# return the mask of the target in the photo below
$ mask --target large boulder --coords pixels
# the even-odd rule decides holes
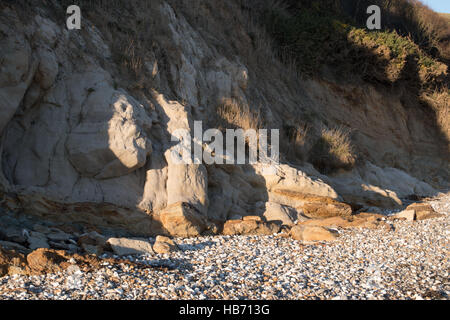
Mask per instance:
[[[149,254],[153,254],[152,245],[147,241],[138,239],[120,238],[109,238],[107,241],[114,253],[120,256],[128,255]]]
[[[300,225],[293,227],[290,232],[291,237],[296,240],[305,241],[334,241],[337,237],[335,233],[326,228],[318,226]]]
[[[48,241],[48,239],[46,235],[42,233],[34,231],[30,231],[27,237],[28,247],[32,250],[38,249],[39,248],[50,248]]]
[[[270,202],[265,203],[265,210],[263,215],[266,221],[270,222],[274,222],[281,225],[293,226],[298,217],[298,213],[295,209],[276,203]]]
[[[276,199],[282,203],[290,206],[300,211],[302,211],[305,216],[311,218],[324,218],[336,216],[349,216],[352,214],[352,210],[351,206],[345,203],[341,202],[329,197],[315,196],[284,189],[282,190],[274,190],[272,194],[276,195]]]
[[[83,234],[78,237],[77,243],[83,250],[85,252],[89,254],[94,254],[99,255],[103,252],[107,245],[107,238],[94,231],[91,232]]]
[[[264,178],[269,195],[270,201],[290,205],[278,200],[278,195],[271,193],[280,190],[290,190],[291,192],[332,198],[333,199],[340,199],[338,193],[326,182],[321,177],[309,175],[304,171],[284,164],[276,165],[270,165],[258,164],[254,166],[256,172]]]
[[[59,272],[67,268],[68,263],[66,259],[57,251],[49,249],[40,248],[28,254],[26,259],[29,267],[33,272],[38,274],[45,273],[54,273]]]
[[[21,252],[25,252],[28,250],[25,247],[15,242],[5,241],[0,241],[0,247],[2,247],[5,249],[12,250],[16,250]]]
[[[406,207],[406,209],[394,215],[395,216],[393,217],[406,219],[408,221],[419,220],[423,220],[433,218],[440,217],[443,215],[435,211],[431,205],[427,203],[414,203]]]
[[[159,235],[155,238],[155,242],[153,246],[153,249],[156,253],[161,254],[165,254],[173,252],[180,250],[179,249],[175,242],[171,239],[167,237]]]
[[[200,235],[207,227],[207,223],[206,218],[202,215],[190,204],[182,202],[178,202],[168,206],[159,213],[159,220],[161,221],[162,227],[166,230],[169,235],[176,237],[191,237]]]
[[[335,228],[337,227],[345,229],[350,228],[364,228],[373,229],[381,227],[387,228],[388,226],[384,221],[382,215],[367,213],[361,213],[356,215],[348,216],[340,216],[321,219],[312,219],[299,223],[299,225],[306,226],[313,226],[331,228]]]
[[[24,254],[9,250],[0,246],[0,277],[7,275],[19,274],[23,274],[25,271],[27,262]]]
[[[225,223],[223,229],[222,233],[225,235],[270,235],[280,232],[280,227],[276,223],[268,222],[264,222],[260,217],[256,216],[247,216],[240,220],[230,220]]]
[[[404,210],[400,212],[396,214],[395,213],[395,218],[404,219],[408,221],[414,221],[416,217],[415,212],[414,210]]]

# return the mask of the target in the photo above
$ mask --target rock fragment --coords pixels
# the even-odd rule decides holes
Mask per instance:
[[[178,247],[173,240],[169,238],[164,236],[158,235],[155,242],[153,246],[153,250],[157,253],[161,254],[165,254],[177,251],[179,250]]]
[[[191,237],[200,235],[207,227],[206,219],[192,206],[187,203],[179,202],[168,206],[160,213],[160,219],[163,227],[171,236],[178,237]]]
[[[147,241],[135,239],[123,238],[109,238],[107,241],[114,253],[120,256],[128,255],[147,254],[153,254],[154,252],[150,243]]]
[[[295,226],[291,229],[290,233],[292,238],[296,240],[307,241],[331,241],[336,240],[337,236],[327,228],[316,226],[310,226],[298,225],[300,226]]]

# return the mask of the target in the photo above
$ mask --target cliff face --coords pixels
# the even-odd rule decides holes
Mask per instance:
[[[354,85],[316,79],[303,79],[291,68],[277,60],[266,35],[250,18],[238,1],[155,1],[145,4],[133,1],[83,9],[82,29],[68,31],[65,25],[65,7],[55,1],[47,5],[22,5],[6,2],[0,4],[0,156],[0,180],[6,205],[47,217],[77,220],[95,224],[122,227],[135,233],[152,234],[159,228],[159,215],[166,207],[183,202],[192,205],[199,214],[211,220],[224,221],[235,215],[261,214],[276,204],[294,210],[301,210],[304,200],[299,194],[312,195],[346,201],[358,207],[369,206],[389,207],[401,205],[402,198],[412,195],[426,196],[448,186],[448,143],[436,124],[433,112],[424,108],[411,111],[402,95],[367,84]],[[193,120],[203,120],[204,126],[279,128],[282,133],[281,163],[275,166],[261,165],[182,165],[173,163],[169,154],[174,147],[170,135],[177,129],[193,130]],[[288,157],[300,147],[289,139],[286,128],[295,127],[300,123],[307,123],[313,137],[318,135],[325,122],[328,127],[343,126],[352,130],[351,143],[359,155],[355,166],[324,175],[306,161]]]

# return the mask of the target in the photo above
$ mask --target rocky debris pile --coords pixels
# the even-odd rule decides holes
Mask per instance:
[[[177,244],[180,250],[157,256],[147,254],[126,258],[132,261],[144,264],[147,268],[133,267],[127,264],[104,262],[96,270],[75,272],[69,269],[56,274],[42,274],[37,276],[17,275],[0,277],[0,299],[450,299],[450,288],[448,282],[450,266],[448,259],[448,229],[450,225],[450,197],[445,204],[438,201],[433,206],[440,213],[445,215],[437,218],[410,222],[403,219],[392,219],[396,232],[387,232],[382,228],[338,228],[340,236],[332,242],[307,243],[287,237],[254,235],[250,236],[214,236],[177,239]]]
[[[74,268],[83,272],[91,272],[101,267],[104,263],[121,264],[121,263],[134,266],[147,267],[141,264],[127,260],[108,257],[100,258],[94,255],[82,255],[61,250],[48,249],[44,248],[37,249],[26,255],[12,250],[5,250],[0,247],[0,276],[11,275],[38,275],[50,273],[56,273],[63,272],[71,268]]]
[[[174,234],[179,238],[206,235],[268,235],[279,234],[284,237],[291,237],[297,240],[308,241],[333,241],[339,236],[333,229],[361,228],[394,230],[393,222],[401,218],[412,221],[439,217],[443,214],[437,213],[429,202],[413,203],[400,212],[388,214],[365,212],[353,213],[349,205],[327,197],[306,196],[290,192],[283,192],[279,194],[303,200],[303,208],[293,211],[288,206],[267,202],[261,215],[245,216],[235,215],[224,223],[209,221],[191,205],[181,202],[171,206],[157,217],[161,222],[166,234],[161,234],[157,238],[151,237],[136,238],[129,235],[117,233],[117,230],[99,229],[92,226],[75,223],[70,224],[47,221],[31,216],[0,210],[0,246],[5,249],[27,254],[34,250],[41,248],[60,250],[78,254],[91,254],[99,256],[105,253],[119,256],[175,252],[178,246],[167,235]]]
[[[0,299],[213,299],[422,299],[448,299],[450,292],[448,284],[448,233],[450,209],[450,194],[440,199],[436,199],[409,206],[420,212],[433,209],[434,218],[409,222],[395,214],[387,215],[367,213],[301,221],[290,227],[272,222],[282,231],[274,235],[225,235],[179,239],[173,240],[164,236],[158,236],[150,242],[153,252],[120,258],[111,252],[111,246],[119,243],[128,250],[151,250],[138,239],[104,237],[97,231],[84,232],[81,236],[73,233],[80,248],[101,247],[104,253],[100,256],[43,248],[24,253],[13,250],[0,249]],[[252,217],[237,220],[229,225],[259,226],[264,225],[264,219]],[[62,238],[60,232],[69,231],[68,226],[42,225],[32,230],[46,231],[50,230]],[[20,216],[24,227],[37,224]],[[10,232],[11,240],[18,234]],[[390,226],[388,233],[385,226]]]

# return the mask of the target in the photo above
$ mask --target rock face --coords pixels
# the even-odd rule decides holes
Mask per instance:
[[[6,208],[66,222],[81,222],[98,226],[124,229],[138,236],[163,234],[186,237],[198,235],[212,229],[211,222],[222,224],[234,216],[258,215],[288,226],[301,217],[324,218],[349,215],[352,211],[346,203],[359,206],[401,206],[403,197],[413,194],[432,195],[437,192],[420,178],[440,187],[448,181],[447,163],[436,143],[438,134],[424,123],[423,116],[407,113],[398,96],[385,96],[370,86],[361,97],[361,106],[352,106],[341,96],[336,97],[335,86],[315,80],[301,80],[275,58],[272,51],[260,48],[248,27],[248,18],[237,1],[231,1],[227,6],[217,0],[212,3],[218,10],[208,10],[209,4],[182,5],[172,0],[154,0],[146,7],[134,2],[108,14],[108,24],[97,23],[97,16],[105,17],[104,9],[95,7],[83,16],[83,31],[68,31],[55,12],[66,12],[60,4],[52,1],[52,8],[39,4],[26,10],[11,1],[0,3],[0,195]],[[203,130],[219,127],[252,127],[255,121],[242,110],[249,110],[264,121],[257,127],[269,129],[287,128],[308,113],[318,113],[310,123],[311,127],[319,127],[322,118],[329,120],[330,125],[348,123],[355,128],[355,143],[369,161],[351,171],[325,177],[308,164],[301,166],[290,164],[281,150],[281,163],[240,165],[193,163],[176,163],[180,128],[194,136],[195,121],[203,121]],[[228,223],[229,233],[273,232],[275,226],[258,222],[245,221]],[[241,110],[225,119],[220,119],[217,109],[231,103]],[[24,241],[34,247],[45,247],[49,241],[61,241],[32,236]],[[139,39],[131,39],[128,30],[141,30],[140,21],[145,21],[148,32]],[[204,148],[206,143],[194,138],[192,147]],[[97,252],[97,245],[85,243],[85,251]],[[282,135],[287,150],[296,148]],[[115,28],[125,20],[126,28]],[[340,91],[352,90],[341,84]],[[236,21],[230,25],[228,17]]]
[[[399,208],[402,204],[401,198],[405,198],[412,195],[422,196],[424,197],[439,194],[430,185],[415,178],[403,171],[393,168],[381,168],[369,162],[364,166],[357,168],[350,172],[340,174],[332,178],[332,184],[335,189],[347,202],[364,206],[374,206],[388,208]]]
[[[145,111],[143,106],[124,92],[114,91],[109,83],[110,79],[102,79],[98,83],[97,79],[88,90],[92,90],[84,102],[80,116],[83,120],[74,127],[67,138],[66,145],[70,162],[78,173],[86,177],[93,177],[99,180],[123,176],[144,166],[152,150],[152,144],[146,133],[151,129],[152,121]],[[95,79],[80,79],[80,81],[91,82]]]

